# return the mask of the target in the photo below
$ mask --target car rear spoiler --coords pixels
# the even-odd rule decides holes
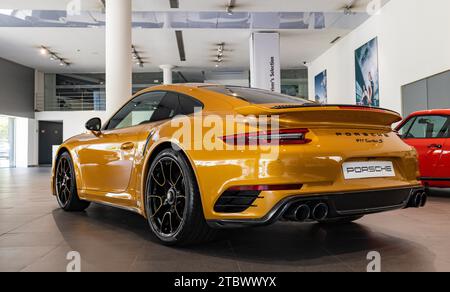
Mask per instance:
[[[298,122],[309,123],[332,124],[361,125],[368,126],[389,127],[402,120],[401,115],[397,112],[385,109],[361,106],[345,105],[320,105],[316,104],[296,105],[288,105],[284,104],[280,105],[268,105],[254,104],[248,106],[240,107],[235,110],[240,114],[246,116],[253,115],[257,116],[262,115],[272,116],[276,115],[280,116],[280,120],[292,120]]]

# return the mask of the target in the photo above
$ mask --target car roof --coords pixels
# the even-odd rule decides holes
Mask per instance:
[[[435,109],[433,110],[428,110],[418,111],[411,114],[410,117],[415,116],[432,115],[450,115],[450,109]]]

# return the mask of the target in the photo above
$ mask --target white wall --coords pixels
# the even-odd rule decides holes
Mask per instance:
[[[23,167],[34,166],[38,165],[38,144],[37,135],[36,120],[32,119],[23,118],[15,117],[15,161],[16,167],[22,168]]]
[[[28,167],[28,144],[29,146],[28,139],[28,119],[24,118],[15,118],[15,161],[16,167]]]
[[[355,104],[355,50],[373,38],[378,36],[379,48],[380,97],[380,106],[386,108],[401,112],[402,108],[401,99],[401,86],[450,69],[450,0],[391,0],[381,11],[378,15],[373,16],[367,21],[340,41],[324,54],[310,64],[309,69],[309,95],[312,100],[315,96],[314,77],[326,68],[328,76],[328,104]]]
[[[83,112],[36,112],[36,120],[41,121],[54,121],[63,122],[63,140],[66,140],[76,135],[86,132],[85,124],[90,118],[98,117],[102,119],[102,122],[106,122],[106,116],[106,112],[85,111]]]

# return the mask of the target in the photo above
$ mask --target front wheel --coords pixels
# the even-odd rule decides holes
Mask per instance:
[[[86,201],[80,200],[77,193],[76,180],[73,164],[70,156],[67,152],[63,152],[57,161],[55,173],[55,182],[54,184],[55,192],[59,206],[64,210],[70,212],[80,212],[84,210],[89,207],[90,203]]]
[[[146,187],[146,212],[149,224],[153,232],[159,239],[163,243],[167,245],[185,245],[207,241],[212,238],[214,232],[207,224],[205,220],[199,191],[195,176],[186,158],[181,153],[171,149],[167,149],[159,153],[152,163],[148,173]]]

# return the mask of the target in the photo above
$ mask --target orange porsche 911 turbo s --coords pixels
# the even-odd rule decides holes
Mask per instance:
[[[93,202],[130,210],[139,213],[147,219],[152,231],[165,245],[183,245],[201,242],[211,237],[217,229],[267,225],[280,220],[332,224],[353,222],[368,214],[412,207],[424,207],[428,194],[418,180],[417,153],[412,147],[404,143],[392,129],[392,124],[401,121],[400,115],[388,110],[346,105],[321,105],[302,99],[262,90],[231,86],[200,84],[183,84],[152,87],[138,93],[104,124],[98,117],[86,122],[87,132],[66,141],[60,146],[55,159],[52,180],[52,188],[61,208],[67,211],[83,211]]]

